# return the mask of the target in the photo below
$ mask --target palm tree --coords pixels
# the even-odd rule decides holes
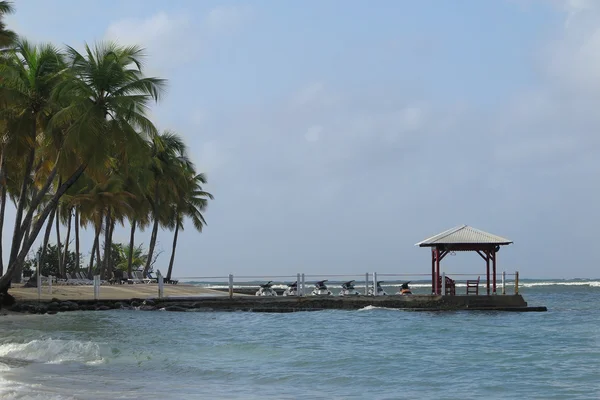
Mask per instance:
[[[71,47],[67,48],[67,79],[62,79],[52,92],[51,99],[61,105],[61,109],[54,113],[46,131],[60,132],[60,144],[54,170],[61,169],[59,176],[63,176],[62,184],[58,186],[48,204],[40,213],[40,217],[31,228],[31,233],[15,259],[9,265],[8,270],[13,271],[17,264],[22,264],[46,219],[61,197],[85,171],[94,179],[105,176],[109,153],[114,159],[124,159],[140,149],[146,136],[156,135],[156,129],[145,115],[150,101],[157,100],[164,84],[162,79],[144,77],[141,69],[142,49],[135,46],[119,46],[113,43],[100,43],[92,49],[87,44],[83,55]],[[5,275],[0,280],[0,292],[7,290],[9,279]]]
[[[0,186],[1,184],[0,193],[0,238],[2,237],[7,191],[7,184],[4,172],[5,168],[4,147],[4,137],[5,127],[0,127],[0,132],[2,132],[2,138],[0,141]],[[6,29],[3,19],[5,14],[15,12],[11,2],[5,1],[0,1],[0,48],[5,48],[13,44],[16,38],[15,33]],[[0,240],[0,276],[2,275],[4,270],[2,253],[2,240]]]
[[[212,194],[205,192],[201,186],[207,182],[205,174],[196,174],[193,168],[188,167],[187,171],[183,172],[187,175],[186,183],[172,207],[172,221],[175,231],[173,240],[172,251],[166,278],[168,282],[171,278],[178,236],[179,229],[184,230],[183,222],[185,217],[190,218],[194,226],[198,232],[202,232],[202,229],[206,222],[202,213],[206,210],[208,203],[208,199],[213,200]]]
[[[50,118],[56,109],[56,103],[50,99],[53,90],[61,79],[64,66],[62,54],[51,45],[34,46],[24,40],[20,40],[15,43],[15,48],[4,55],[2,67],[0,71],[0,87],[6,107],[1,112],[5,130],[3,145],[3,154],[11,154],[14,158],[22,161],[8,163],[4,162],[3,175],[12,174],[15,183],[20,182],[15,195],[17,207],[9,265],[15,261],[19,247],[27,230],[29,229],[34,212],[49,188],[54,178],[52,173],[33,198],[26,198],[33,184],[34,162],[39,155],[40,143],[38,134],[46,130]],[[28,205],[27,217],[23,220],[23,215],[26,205]],[[43,165],[38,161],[37,166]]]
[[[183,183],[185,179],[184,172],[187,168],[191,168],[191,163],[187,156],[187,149],[181,137],[176,134],[168,131],[154,137],[151,144],[151,169],[154,181],[152,190],[148,195],[148,199],[152,207],[152,213],[153,225],[148,253],[148,258],[143,273],[145,277],[150,269],[154,253],[159,226],[162,222],[163,226],[169,225],[168,219],[172,203]]]
[[[16,39],[16,34],[12,31],[7,29],[3,20],[5,15],[13,13],[14,9],[11,2],[7,1],[0,1],[0,48],[4,48],[8,47],[12,45]]]

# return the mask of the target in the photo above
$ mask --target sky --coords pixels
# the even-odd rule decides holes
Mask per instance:
[[[189,223],[179,237],[173,275],[181,277],[236,275],[271,276],[310,274],[429,273],[430,252],[413,244],[463,223],[514,240],[498,254],[498,271],[519,271],[523,278],[599,278],[599,255],[595,250],[600,212],[600,2],[580,0],[410,1],[380,0],[376,2],[331,0],[218,2],[133,0],[71,1],[22,0],[16,3],[17,12],[7,18],[8,27],[33,41],[75,46],[108,39],[147,48],[146,75],[168,78],[168,92],[150,115],[160,129],[174,130],[186,139],[193,162],[209,177],[205,189],[215,196],[205,214],[208,224],[200,234]],[[484,274],[485,266],[477,254],[463,253],[443,259],[445,272]],[[158,235],[160,254],[156,267],[167,270],[173,233],[165,230]],[[14,211],[9,210],[3,234],[5,249],[10,241]],[[115,230],[115,242],[128,242],[129,226]],[[85,233],[83,249],[91,249],[92,233]],[[138,242],[149,243],[149,230],[138,235]]]

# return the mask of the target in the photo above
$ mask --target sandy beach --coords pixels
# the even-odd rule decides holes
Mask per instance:
[[[143,298],[158,297],[158,284],[125,284],[123,285],[101,285],[99,299],[104,300],[122,300],[136,298]],[[42,288],[41,300],[49,300],[55,298],[61,301],[94,299],[94,290],[92,285],[59,285],[53,284],[51,294],[48,286],[44,285]],[[191,285],[181,284],[175,285],[164,285],[164,297],[196,297],[219,296],[227,296],[227,292],[206,289]],[[17,284],[12,287],[8,292],[18,300],[38,300],[38,292],[37,288],[24,288],[23,285]]]

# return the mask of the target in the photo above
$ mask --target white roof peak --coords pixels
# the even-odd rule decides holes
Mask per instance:
[[[416,246],[425,247],[429,247],[437,245],[452,244],[486,244],[507,245],[513,243],[512,241],[502,237],[465,225],[459,225],[422,241],[416,244]]]

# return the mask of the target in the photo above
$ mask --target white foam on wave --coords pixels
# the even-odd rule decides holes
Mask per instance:
[[[600,287],[600,281],[563,281],[565,282],[559,281],[541,281],[539,282],[522,282],[518,285],[521,287],[528,287],[551,286],[583,286],[596,287]]]
[[[5,357],[36,362],[54,364],[68,362],[79,362],[91,364],[96,364],[104,361],[100,353],[100,348],[98,344],[91,342],[68,340],[45,339],[43,340],[35,340],[24,343],[9,343],[0,345],[0,357]]]
[[[381,307],[369,305],[358,310],[356,311],[362,311],[381,310],[385,310],[402,311],[399,309],[395,308]]]

